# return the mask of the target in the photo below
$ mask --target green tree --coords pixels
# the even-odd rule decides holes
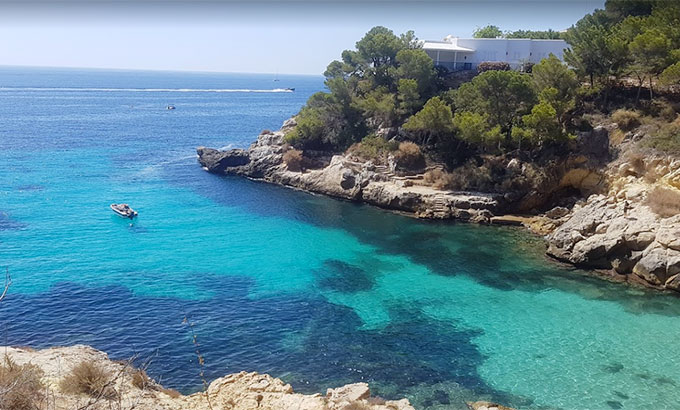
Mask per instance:
[[[482,73],[469,82],[462,85],[458,90],[455,97],[456,107],[463,107],[463,111],[476,112],[483,115],[487,115],[492,126],[499,126],[502,132],[509,137],[514,123],[524,114],[528,113],[536,101],[536,94],[529,75],[513,71],[497,71],[493,70]]]
[[[525,38],[534,39],[562,39],[562,34],[551,29],[545,31],[519,30],[505,33],[505,38],[514,39],[527,39]]]
[[[421,97],[418,91],[418,84],[416,80],[412,79],[400,79],[398,83],[397,100],[398,98],[398,114],[404,117],[409,117],[419,110],[423,105]]]
[[[618,36],[612,35],[612,19],[602,10],[598,10],[592,14],[588,14],[565,32],[565,39],[571,47],[565,50],[564,57],[566,62],[575,67],[578,72],[590,79],[591,86],[594,86],[595,79],[600,79],[606,86],[610,85],[609,80],[610,76],[618,77],[627,62],[626,41]]]
[[[394,63],[397,53],[404,48],[404,44],[402,40],[394,34],[392,30],[381,26],[377,26],[368,31],[362,39],[356,43],[356,49],[363,60],[368,61],[375,67],[392,64]]]
[[[566,123],[566,115],[568,111],[574,108],[576,92],[579,84],[575,73],[551,53],[549,57],[544,59],[533,67],[531,76],[534,84],[539,94],[539,99],[552,105],[556,111],[559,122],[564,126]]]
[[[355,103],[358,108],[362,111],[363,115],[374,128],[385,127],[391,127],[395,121],[396,111],[396,106],[395,95],[391,93],[384,87],[379,87],[367,93],[363,98],[357,98]]]
[[[680,85],[680,62],[673,64],[666,68],[661,74],[659,78],[660,82],[665,85]]]
[[[404,129],[413,133],[416,137],[416,141],[423,145],[431,145],[443,139],[451,136],[454,130],[453,121],[453,114],[451,108],[447,105],[438,97],[433,97],[424,105],[423,109],[418,112],[407,120],[403,127]]]
[[[520,150],[524,139],[532,145],[541,148],[547,143],[552,142],[562,142],[568,138],[568,134],[564,133],[557,118],[557,113],[551,104],[544,101],[537,104],[532,108],[531,113],[523,116],[522,121],[523,127],[514,127],[512,131],[513,140],[517,141]]]
[[[480,147],[484,151],[488,148],[502,143],[503,137],[499,126],[491,126],[488,120],[488,116],[477,113],[469,112],[458,112],[454,114],[453,122],[457,137],[472,146]]]
[[[398,79],[412,79],[416,81],[418,86],[418,91],[420,95],[425,97],[430,95],[435,84],[436,73],[434,69],[434,62],[422,49],[405,49],[398,52],[396,59],[398,64],[397,75]]]
[[[653,95],[653,85],[652,78],[660,74],[668,67],[668,63],[671,50],[671,42],[659,29],[650,29],[636,36],[630,44],[630,50],[633,63],[636,72],[641,73],[642,79],[646,75],[649,79],[650,99]],[[638,89],[638,97],[641,86]]]
[[[488,25],[484,27],[479,27],[474,30],[473,34],[473,38],[493,38],[502,37],[503,33],[500,28],[494,25]]]

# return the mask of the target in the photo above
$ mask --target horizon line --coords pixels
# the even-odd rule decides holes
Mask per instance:
[[[0,69],[9,68],[19,68],[38,69],[42,68],[47,69],[69,69],[88,70],[111,71],[137,71],[156,72],[179,73],[210,74],[248,74],[280,76],[280,75],[291,76],[314,76],[323,77],[322,74],[287,73],[259,72],[229,71],[207,70],[177,69],[134,68],[106,67],[61,66],[39,65],[5,64],[0,64]]]

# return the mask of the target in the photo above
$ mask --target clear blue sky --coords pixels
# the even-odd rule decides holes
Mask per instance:
[[[338,58],[342,50],[354,47],[355,42],[374,25],[384,25],[399,33],[413,28],[420,39],[440,39],[449,34],[467,38],[476,27],[494,23],[504,30],[527,29],[566,29],[585,14],[603,6],[604,0],[542,0],[412,1],[254,1],[246,2],[157,0],[68,2],[44,0],[40,2],[29,0],[15,3],[1,2],[0,8],[0,65],[119,68],[142,69],[269,73],[321,74],[330,60]]]

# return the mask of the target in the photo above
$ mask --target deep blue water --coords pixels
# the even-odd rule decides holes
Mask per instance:
[[[281,76],[278,83],[269,75],[0,68],[0,266],[9,268],[14,281],[9,297],[0,304],[0,333],[7,344],[39,347],[85,343],[108,352],[115,359],[137,354],[152,361],[148,372],[168,386],[188,393],[200,388],[199,370],[185,317],[192,323],[206,361],[206,374],[210,379],[241,370],[266,372],[290,382],[298,392],[317,392],[349,382],[368,381],[376,394],[391,398],[408,396],[418,408],[464,408],[464,400],[486,398],[522,408],[680,408],[680,358],[672,352],[680,327],[680,300],[674,297],[603,282],[545,259],[541,242],[519,230],[419,221],[371,208],[232,177],[205,174],[195,160],[196,145],[246,147],[263,128],[277,129],[286,118],[297,112],[311,94],[324,88],[322,77]],[[132,225],[107,210],[110,202],[129,202],[141,215]],[[272,91],[295,86],[295,93]]]

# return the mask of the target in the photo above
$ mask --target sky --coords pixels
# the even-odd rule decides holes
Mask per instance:
[[[120,0],[116,1],[92,0],[88,1],[28,0],[13,2],[0,0],[0,65],[167,70],[295,74],[321,74],[329,62],[340,57],[342,50],[351,48],[372,26],[383,25],[398,33],[413,29],[419,39],[441,39],[447,35],[469,38],[476,27],[494,24],[505,30],[530,29],[565,30],[584,15],[604,6],[604,0],[407,0],[332,1],[328,0],[268,1],[259,0],[243,1]]]

